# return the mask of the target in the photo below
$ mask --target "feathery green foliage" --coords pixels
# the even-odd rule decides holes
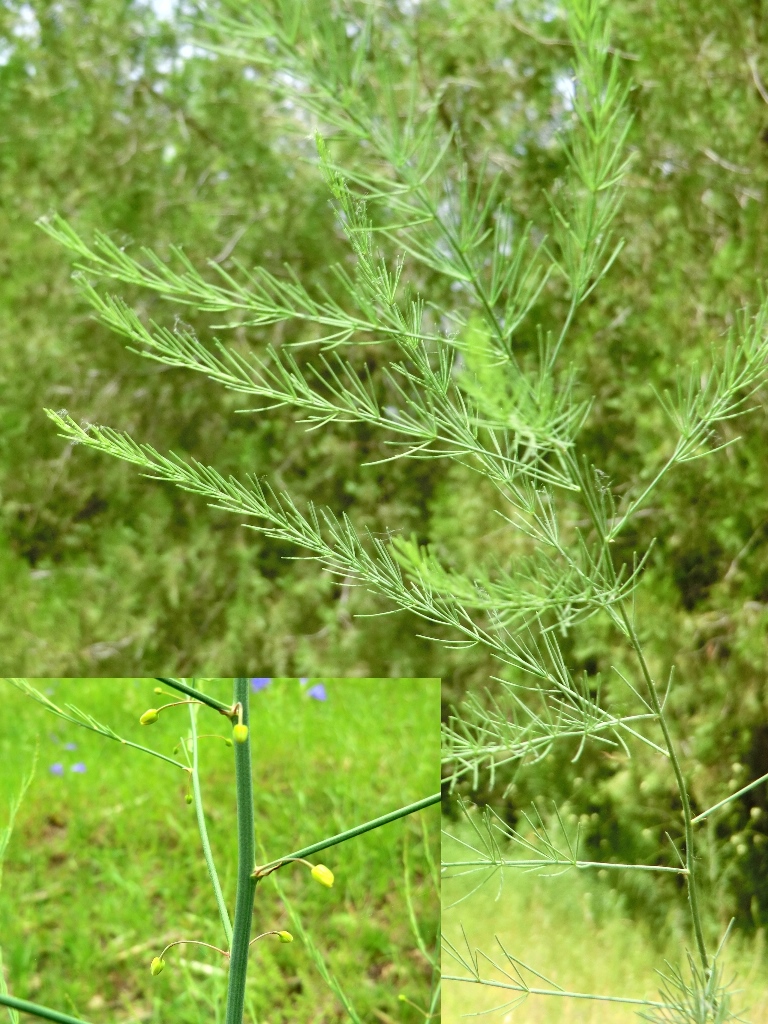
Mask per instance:
[[[65,220],[50,217],[41,224],[76,260],[84,295],[103,323],[151,361],[200,373],[224,388],[257,399],[254,415],[287,408],[311,428],[355,424],[382,431],[389,459],[440,459],[475,474],[491,509],[511,530],[516,550],[496,559],[492,550],[464,565],[413,538],[374,535],[347,515],[253,476],[238,477],[134,439],[132,434],[48,410],[66,440],[112,456],[246,519],[252,529],[315,560],[341,583],[361,585],[432,625],[450,647],[482,650],[501,667],[493,696],[472,696],[447,724],[445,758],[451,782],[478,785],[480,773],[539,762],[557,747],[577,741],[575,761],[593,744],[627,757],[636,743],[665,758],[682,812],[684,837],[680,873],[685,878],[696,957],[690,985],[675,974],[667,989],[680,1020],[725,1019],[727,996],[716,994],[717,958],[705,935],[690,782],[644,643],[645,626],[636,612],[636,591],[651,557],[650,543],[637,557],[628,536],[671,474],[732,443],[729,423],[746,411],[766,376],[768,300],[736,317],[727,340],[705,365],[679,371],[674,387],[658,396],[658,410],[669,420],[665,443],[642,475],[613,481],[611,458],[604,468],[583,440],[590,427],[590,395],[577,396],[578,326],[623,250],[615,228],[632,166],[627,144],[632,130],[626,55],[611,46],[606,10],[595,0],[569,0],[566,17],[571,70],[562,84],[565,101],[558,136],[566,170],[548,191],[549,224],[531,222],[502,198],[508,176],[468,157],[464,140],[412,60],[391,43],[404,37],[387,8],[277,0],[266,5],[206,5],[198,25],[199,41],[211,51],[247,63],[315,135],[319,164],[347,251],[345,261],[329,268],[327,283],[304,280],[298,270],[210,263],[204,273],[177,248],[168,263],[150,248],[132,256],[101,234],[90,245]],[[118,297],[102,294],[93,279],[112,281],[223,319],[213,331],[285,329],[281,342],[251,353],[181,325],[166,328]],[[633,662],[609,688],[573,663],[568,647],[577,628],[599,619]],[[369,371],[372,352],[380,373]]]

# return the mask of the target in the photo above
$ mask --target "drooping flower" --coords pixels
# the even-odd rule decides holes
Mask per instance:
[[[293,937],[291,933],[287,931],[283,930],[278,932],[278,936],[281,943],[289,943],[293,941]]]
[[[308,697],[320,701],[327,701],[327,693],[323,683],[318,683],[309,688],[306,692]]]
[[[85,773],[87,769],[85,763],[81,762],[77,762],[71,766],[71,771],[77,773]]]
[[[272,682],[271,678],[261,677],[250,679],[252,692],[258,692],[268,687]]]
[[[151,963],[151,975],[156,976],[164,970],[165,966],[165,961],[158,957],[154,957]]]
[[[311,872],[312,877],[322,885],[331,888],[334,883],[334,876],[332,871],[326,866],[322,864],[317,864],[312,867]]]
[[[50,772],[55,775],[62,776],[64,775],[64,767],[62,763],[58,762],[51,765],[49,769]]]

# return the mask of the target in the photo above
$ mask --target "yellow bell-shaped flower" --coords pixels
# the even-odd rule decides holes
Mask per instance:
[[[329,888],[333,886],[334,882],[334,877],[333,873],[329,868],[322,864],[317,864],[312,867],[311,872],[312,877],[321,884]]]

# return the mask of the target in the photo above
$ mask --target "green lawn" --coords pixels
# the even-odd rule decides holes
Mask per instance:
[[[5,681],[0,681],[0,830],[6,825],[6,808],[39,747],[37,770],[7,851],[0,902],[0,934],[9,992],[95,1022],[147,1021],[178,1024],[222,1020],[226,980],[222,955],[200,946],[178,946],[167,953],[165,973],[151,978],[148,963],[167,941],[183,937],[223,945],[224,939],[192,809],[185,801],[187,775],[174,766],[54,717]],[[309,699],[297,680],[278,680],[251,697],[257,842],[265,862],[437,791],[439,779],[439,681],[412,679],[325,680],[327,701]],[[325,851],[321,858],[336,874],[332,890],[317,885],[301,867],[282,869],[276,876],[311,938],[364,1021],[421,1021],[424,1015],[397,998],[402,993],[421,1006],[428,1003],[432,973],[415,937],[406,895],[404,853],[408,859],[413,917],[431,954],[439,918],[439,895],[422,834],[434,860],[438,852],[438,809],[434,807]],[[252,948],[246,1018],[247,1022],[334,1022],[348,1019],[336,996],[329,991],[301,940],[286,945],[266,938]],[[151,728],[138,725],[141,712],[159,704],[152,680],[33,680],[60,705],[71,701],[125,737],[170,755],[189,722],[187,707],[168,709]],[[211,841],[227,903],[233,913],[236,852],[232,751],[219,739],[201,739],[201,776]],[[296,931],[270,877],[257,890],[253,934],[273,928]],[[228,724],[212,710],[199,709],[199,732],[228,735]],[[231,681],[207,681],[208,693],[231,701]]]
[[[472,948],[484,950],[497,964],[505,964],[498,939],[506,950],[567,990],[638,998],[659,999],[656,969],[665,970],[664,958],[677,965],[681,922],[669,921],[668,935],[661,942],[646,925],[631,917],[622,898],[593,872],[567,873],[548,878],[507,869],[500,890],[498,873],[473,895],[458,903],[481,880],[482,874],[443,881],[443,928],[455,946],[463,946],[462,925]],[[480,1019],[507,1024],[629,1024],[641,1020],[632,1007],[551,997],[532,996],[515,1011],[508,1006]],[[768,959],[764,952],[764,932],[761,928],[753,941],[738,935],[729,940],[726,973],[736,973],[741,991],[734,1008],[753,1024],[768,1024]],[[496,988],[445,982],[443,1020],[447,1024],[457,1024],[465,1014],[501,1007],[515,994]],[[481,961],[481,976],[504,983],[513,982]],[[443,974],[466,974],[443,953]],[[458,849],[447,839],[443,855],[453,857]],[[531,986],[550,987],[529,975],[526,979]],[[455,834],[471,841],[460,829]]]

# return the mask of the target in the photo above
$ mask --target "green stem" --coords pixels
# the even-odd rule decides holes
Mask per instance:
[[[236,902],[230,962],[226,1016],[226,1024],[242,1024],[244,1005],[252,913],[257,880],[252,875],[255,847],[249,713],[249,682],[247,678],[236,678],[234,685],[234,705],[240,705],[242,710],[242,723],[249,727],[248,735],[244,743],[234,743],[237,808],[238,856]]]
[[[279,858],[264,867],[279,863],[289,858],[293,859],[306,857],[343,842],[405,816],[440,802],[441,794],[437,793],[423,799],[348,830],[344,832],[313,844],[291,854],[286,858]]]
[[[687,788],[675,746],[666,721],[638,636],[623,604],[620,604],[620,613],[632,646],[638,659],[645,682],[650,695],[652,708],[662,731],[673,769],[682,805],[684,824],[688,896],[697,948],[706,976],[709,976],[709,962],[703,933],[695,867],[695,851],[691,807]]]
[[[471,978],[448,975],[443,975],[441,980],[474,984],[532,995],[552,996],[566,998],[623,1004],[636,1005],[653,1008],[676,1010],[677,1006],[671,1004],[638,998],[611,996],[589,993],[574,992],[558,989],[542,989],[511,983],[506,983],[477,978]]]
[[[204,855],[213,887],[228,946],[231,948],[232,940],[232,928],[217,873],[207,832],[200,785],[198,751],[198,739],[196,725],[196,718],[198,705],[190,705],[189,709],[190,713],[193,763],[192,768],[192,779],[194,802],[201,841]]]
[[[692,825],[707,818],[713,813],[734,800],[738,799],[745,794],[768,780],[768,774],[765,774],[722,800],[716,804],[692,819]]]
[[[174,679],[162,677],[154,677],[160,682],[205,704],[230,718],[232,717],[232,707],[227,705],[180,681]]]
[[[64,1024],[87,1024],[87,1022],[44,1006],[8,995],[0,993],[0,1005],[4,1005],[30,1015]]]

